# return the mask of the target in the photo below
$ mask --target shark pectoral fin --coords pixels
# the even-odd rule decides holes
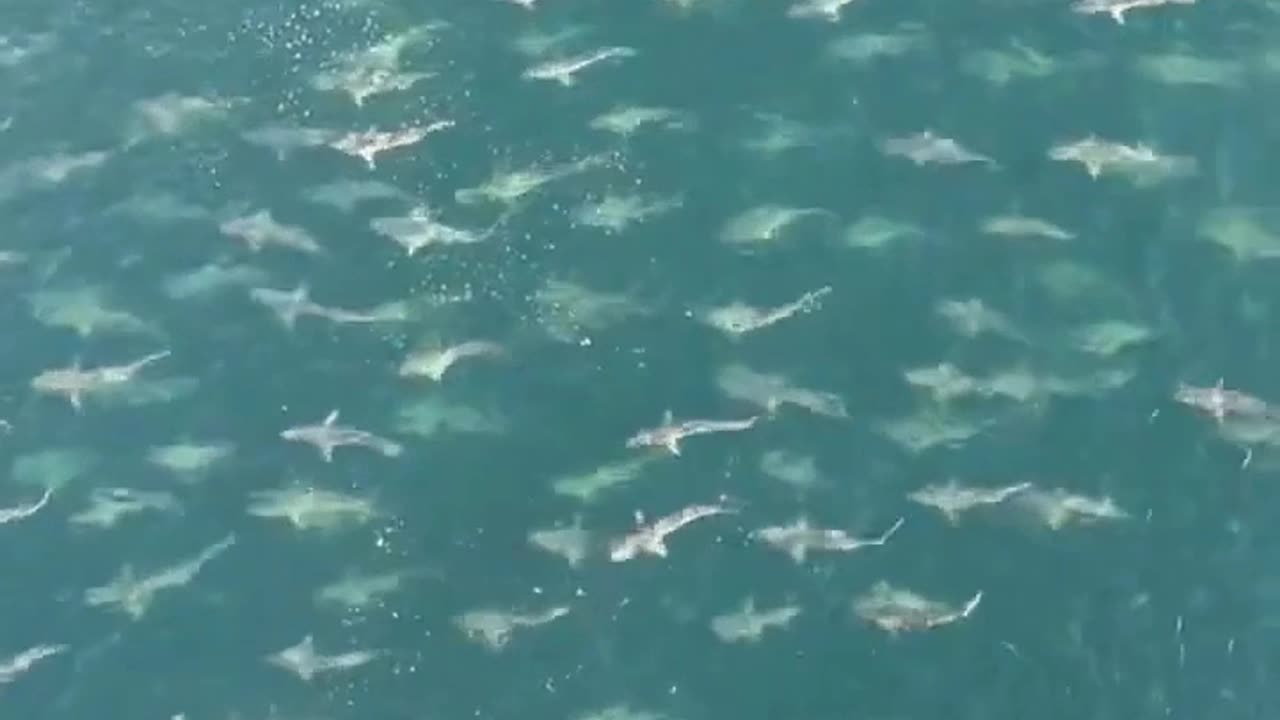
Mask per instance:
[[[659,557],[666,558],[668,555],[668,549],[663,540],[655,540],[650,546],[650,551],[655,555]]]
[[[667,442],[665,446],[672,455],[679,456],[681,455],[681,451],[678,440],[672,439]]]
[[[326,444],[320,448],[320,450],[322,457],[325,462],[332,462],[333,452],[334,449],[332,445],[328,445]]]

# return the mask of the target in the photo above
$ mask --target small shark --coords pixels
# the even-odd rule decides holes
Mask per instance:
[[[443,348],[424,349],[411,353],[399,367],[398,374],[402,377],[426,377],[436,382],[440,382],[447,371],[456,363],[467,358],[484,357],[499,357],[505,354],[504,348],[495,342],[484,340],[470,340]]]
[[[751,643],[758,642],[765,632],[773,628],[784,628],[801,613],[801,607],[794,605],[785,605],[765,610],[757,609],[754,597],[748,597],[736,611],[729,612],[713,617],[710,623],[711,630],[721,641]]]
[[[207,547],[193,557],[168,567],[162,568],[148,576],[139,578],[132,564],[124,565],[113,580],[106,585],[87,589],[84,595],[85,603],[91,607],[115,605],[119,611],[136,621],[144,615],[159,592],[163,590],[170,590],[189,584],[207,563],[219,556],[234,544],[236,539],[233,533]]]
[[[130,515],[147,511],[162,511],[174,513],[180,511],[176,496],[164,491],[136,490],[124,487],[98,487],[92,488],[89,507],[68,517],[69,523],[76,527],[104,529],[112,527],[123,518]]]
[[[827,529],[812,527],[807,519],[803,518],[788,526],[770,526],[754,531],[750,536],[784,551],[797,563],[803,563],[809,550],[822,550],[851,552],[868,546],[882,546],[904,525],[904,519],[900,518],[887,530],[878,537],[870,538],[857,538],[840,529]]]
[[[771,416],[776,415],[784,405],[793,405],[819,415],[835,418],[848,418],[848,411],[843,399],[833,393],[796,386],[780,374],[760,372],[739,364],[725,366],[717,374],[716,383],[723,394],[732,399],[750,403],[763,408]]]
[[[643,516],[637,512],[637,529],[610,544],[610,559],[614,562],[621,562],[635,558],[642,553],[666,558],[668,551],[665,541],[666,537],[687,525],[700,519],[717,515],[735,513],[736,509],[730,507],[724,502],[728,499],[722,496],[719,504],[697,504],[689,506],[657,520],[650,525],[643,525]]]
[[[1159,163],[1161,159],[1152,148],[1143,144],[1131,145],[1105,140],[1091,135],[1085,138],[1068,143],[1056,145],[1049,150],[1048,157],[1053,160],[1063,162],[1077,162],[1083,165],[1091,178],[1097,179],[1110,168],[1131,169],[1145,165],[1149,166]]]
[[[516,629],[537,627],[551,622],[567,615],[571,611],[568,606],[558,605],[539,612],[509,612],[492,609],[484,609],[469,611],[454,618],[454,623],[468,638],[481,644],[493,651],[500,651],[507,645]]]
[[[550,528],[532,530],[528,536],[528,541],[533,546],[558,556],[565,560],[571,568],[576,568],[587,558],[592,549],[593,541],[591,533],[583,527],[581,515],[577,515],[571,524]]]
[[[251,515],[264,518],[286,520],[298,531],[335,529],[343,526],[360,525],[380,516],[380,512],[371,498],[296,484],[291,484],[280,488],[251,491],[247,512]]]
[[[39,500],[33,503],[21,504],[16,506],[4,508],[0,508],[0,525],[30,517],[46,506],[53,492],[52,487],[47,487]]]
[[[979,163],[996,166],[995,161],[990,157],[971,151],[952,139],[936,135],[932,131],[926,130],[910,136],[886,139],[879,145],[886,155],[906,157],[917,165],[932,164],[956,165],[960,164]]]
[[[363,430],[336,424],[339,417],[339,411],[335,409],[331,411],[321,423],[297,426],[282,431],[279,436],[286,440],[311,444],[317,448],[326,462],[331,462],[334,448],[341,446],[362,446],[375,451],[387,457],[398,457],[403,451],[403,446],[398,443]]]
[[[803,312],[810,312],[819,308],[821,299],[832,291],[830,286],[824,286],[815,290],[807,292],[794,300],[774,307],[760,308],[740,302],[734,302],[727,305],[709,308],[700,314],[703,322],[735,339],[749,333],[769,326]]]
[[[474,205],[482,203],[497,203],[508,207],[502,218],[519,209],[522,199],[550,182],[561,180],[586,171],[607,165],[610,159],[604,154],[598,154],[572,161],[549,165],[532,166],[516,170],[497,170],[488,181],[477,187],[461,188],[455,191],[455,202],[464,205]]]
[[[407,319],[403,305],[389,304],[362,311],[323,306],[311,300],[309,294],[309,288],[304,284],[291,291],[268,288],[252,288],[249,292],[250,298],[275,312],[287,329],[293,329],[299,317],[306,315],[321,317],[340,324],[367,324],[385,322],[401,321]]]
[[[324,252],[322,248],[312,235],[300,226],[288,225],[275,220],[271,212],[267,210],[260,210],[255,213],[231,218],[220,223],[219,230],[225,235],[241,240],[251,251],[256,253],[268,246],[272,246],[310,254],[320,254]]]
[[[82,369],[78,359],[71,367],[44,371],[31,380],[31,387],[39,393],[60,394],[66,397],[76,411],[82,410],[82,400],[84,395],[98,391],[108,387],[126,384],[143,368],[170,355],[170,351],[166,350],[150,354],[130,363],[119,365]]]
[[[247,142],[275,152],[275,159],[281,161],[288,160],[290,155],[299,150],[308,150],[333,141],[337,133],[331,129],[287,126],[265,126],[246,132],[242,136]]]
[[[1132,9],[1151,8],[1168,4],[1193,5],[1196,0],[1081,0],[1071,7],[1076,13],[1085,14],[1107,13],[1114,19],[1117,24],[1123,25],[1125,21],[1124,13]]]
[[[420,204],[402,216],[376,217],[368,224],[377,233],[389,238],[404,249],[408,257],[413,257],[420,250],[434,246],[461,245],[479,243],[488,239],[511,218],[514,211],[509,209],[485,230],[478,232],[446,224],[439,219],[438,213]]]
[[[65,644],[43,644],[28,648],[0,662],[0,686],[10,683],[20,675],[24,673],[40,660],[60,654],[70,647]]]
[[[948,603],[929,599],[909,590],[894,588],[884,581],[878,581],[869,593],[855,600],[854,611],[858,616],[891,634],[896,634],[903,631],[918,631],[936,628],[969,617],[978,606],[984,594],[980,590],[958,608]]]
[[[1271,408],[1265,401],[1237,390],[1224,389],[1224,381],[1221,377],[1214,387],[1198,387],[1180,382],[1174,393],[1174,401],[1208,412],[1220,425],[1227,415],[1264,416],[1271,413]]]
[[[419,127],[412,127],[394,131],[379,131],[372,128],[366,131],[348,133],[332,142],[330,146],[339,151],[364,160],[369,170],[374,170],[377,155],[387,151],[416,144],[430,134],[453,127],[455,123],[449,120],[441,120]]]
[[[1093,497],[1072,493],[1061,488],[1042,490],[1033,487],[1017,494],[1011,501],[1041,521],[1051,530],[1060,530],[1070,523],[1091,524],[1101,521],[1120,521],[1130,519],[1130,514],[1122,508],[1110,497]]]
[[[294,673],[305,682],[312,680],[317,674],[340,670],[349,670],[365,665],[383,653],[377,650],[359,650],[333,655],[321,655],[316,652],[312,635],[307,635],[295,645],[268,656],[266,662]]]
[[[277,125],[270,125],[244,132],[242,137],[251,144],[264,147],[275,152],[277,160],[284,161],[295,151],[319,147],[334,141],[336,131],[320,128]]]
[[[1031,483],[1027,482],[996,488],[986,488],[962,486],[953,479],[942,485],[932,484],[911,492],[907,497],[914,502],[938,510],[952,524],[957,524],[960,512],[982,505],[993,505],[1001,503],[1010,497],[1031,488]]]
[[[979,298],[949,299],[940,300],[936,307],[936,313],[950,325],[954,331],[968,338],[975,338],[986,333],[990,333],[1017,342],[1029,343],[1030,341],[1004,313],[989,307]]]
[[[599,49],[573,57],[541,63],[526,70],[523,76],[527,79],[552,80],[567,88],[576,82],[574,74],[590,66],[607,59],[618,57],[622,58],[634,56],[636,52],[633,48],[622,46],[613,46]]]
[[[663,424],[657,427],[641,430],[626,441],[626,448],[662,447],[674,455],[681,455],[680,443],[686,437],[703,434],[749,430],[757,421],[760,416],[754,416],[741,420],[688,420],[675,423],[669,410],[664,413]]]
[[[787,16],[794,19],[818,19],[833,23],[839,22],[841,18],[841,12],[843,7],[853,2],[853,0],[801,0],[788,8],[786,12]]]

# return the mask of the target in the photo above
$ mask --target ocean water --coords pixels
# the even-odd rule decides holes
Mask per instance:
[[[336,1],[119,4],[54,1],[0,6],[0,468],[0,705],[10,718],[184,718],[923,720],[927,718],[1266,718],[1278,709],[1275,446],[1280,442],[1273,273],[1280,246],[1275,194],[1278,6],[1258,0],[1178,2],[1094,12],[1064,0],[854,0],[842,6],[747,0]],[[711,512],[646,545],[663,520],[700,507]],[[679,453],[641,434],[663,425]]]

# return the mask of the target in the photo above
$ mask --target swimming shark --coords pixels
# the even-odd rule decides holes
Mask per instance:
[[[353,427],[338,425],[339,412],[336,408],[330,412],[321,423],[291,427],[279,433],[282,439],[310,444],[317,448],[326,462],[331,462],[334,449],[340,446],[362,446],[375,451],[387,457],[397,457],[403,452],[403,446],[396,442]]]

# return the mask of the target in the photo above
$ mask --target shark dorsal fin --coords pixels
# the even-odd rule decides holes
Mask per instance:
[[[665,409],[662,418],[662,425],[669,425],[673,424],[674,420],[673,412],[669,409]]]
[[[334,409],[326,416],[322,424],[325,426],[333,426],[339,418],[340,411],[338,409]]]

